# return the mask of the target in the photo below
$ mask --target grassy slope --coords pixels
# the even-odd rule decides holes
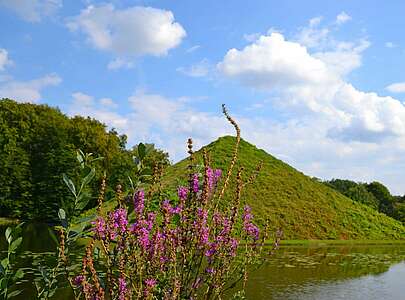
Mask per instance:
[[[251,206],[256,217],[261,220],[268,218],[274,228],[280,227],[284,230],[284,239],[366,239],[370,240],[393,239],[405,239],[405,227],[399,222],[364,205],[355,202],[321,183],[314,180],[265,152],[242,140],[240,147],[239,164],[244,167],[246,177],[250,175],[261,160],[264,164],[262,170],[256,181],[244,190],[243,199]],[[211,154],[213,167],[226,170],[232,155],[235,138],[227,136],[221,138],[207,146]],[[166,187],[176,185],[175,179],[183,176],[186,172],[187,160],[183,160],[169,168],[163,182]],[[199,151],[196,156],[198,161],[202,159]],[[230,188],[234,190],[234,182]]]

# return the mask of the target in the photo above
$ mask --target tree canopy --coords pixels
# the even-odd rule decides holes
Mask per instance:
[[[353,200],[367,205],[389,216],[397,219],[405,223],[405,196],[392,196],[388,188],[381,183],[376,181],[369,183],[354,182],[354,181],[342,179],[333,179],[329,181],[325,181],[325,184],[337,190]]]
[[[62,179],[62,174],[66,173],[72,180],[78,180],[80,173],[80,169],[76,159],[76,153],[79,149],[86,153],[93,153],[94,157],[103,157],[96,164],[96,175],[91,187],[93,196],[96,196],[102,175],[105,171],[109,179],[108,186],[113,188],[119,183],[124,186],[129,186],[128,178],[136,169],[136,164],[133,159],[137,148],[126,150],[127,136],[118,134],[115,130],[108,130],[105,125],[94,119],[77,116],[70,118],[59,111],[46,105],[40,105],[25,103],[18,103],[9,99],[1,99],[0,105],[0,216],[27,219],[52,220],[57,217],[57,211],[63,200],[69,199],[70,195]],[[154,158],[161,160],[166,166],[168,163],[168,154],[155,149],[153,145],[148,145]],[[89,202],[89,206],[95,206],[95,200]],[[152,165],[153,159],[147,160]]]

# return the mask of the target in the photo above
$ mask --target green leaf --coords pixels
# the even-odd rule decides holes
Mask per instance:
[[[22,241],[22,237],[20,237],[18,238],[11,243],[9,250],[12,252],[14,252],[20,245]]]
[[[134,187],[134,186],[133,182],[130,176],[128,176],[128,179],[130,183],[132,190],[136,189]]]
[[[139,157],[142,161],[145,158],[146,154],[146,146],[142,143],[140,143],[137,148]]]
[[[99,161],[99,160],[103,160],[105,158],[100,156],[92,160],[92,162]]]
[[[77,159],[80,164],[82,164],[84,162],[83,157],[80,150],[78,151],[77,152]]]
[[[9,260],[7,257],[3,259],[0,264],[1,264],[4,269],[7,269],[9,265]]]
[[[92,168],[90,171],[83,180],[82,184],[82,188],[89,183],[90,183],[93,178],[94,178],[95,174],[95,168]]]
[[[58,212],[58,217],[59,215],[60,220],[66,220],[66,213],[64,209],[60,208]]]
[[[64,172],[63,174],[63,180],[73,195],[76,197],[76,189],[73,182],[72,181]]]
[[[48,231],[50,236],[57,246],[59,244],[58,240],[53,230],[49,227],[48,226]]]
[[[8,294],[7,299],[9,299],[18,295],[23,291],[21,290],[15,290]]]
[[[3,291],[5,289],[6,285],[6,278],[4,277],[0,279],[0,291]],[[1,296],[1,292],[0,294]]]
[[[24,271],[22,269],[18,269],[13,278],[14,280],[15,281],[16,281],[23,278],[24,276]]]
[[[12,240],[12,228],[10,227],[8,227],[5,232],[5,236],[8,243],[10,244]]]
[[[153,172],[151,168],[144,168],[140,174],[143,175],[152,175]]]
[[[90,199],[89,197],[85,197],[87,198],[83,198],[80,202],[78,202],[75,207],[76,210],[80,210],[84,209],[87,205]]]

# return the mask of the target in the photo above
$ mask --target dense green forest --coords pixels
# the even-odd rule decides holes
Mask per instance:
[[[405,224],[405,196],[396,196],[392,195],[386,186],[378,182],[364,183],[341,179],[331,179],[333,180],[323,182],[353,200],[367,205],[385,214],[401,221]]]
[[[51,221],[57,218],[57,210],[64,205],[68,205],[69,199],[73,200],[62,179],[62,173],[66,174],[76,183],[79,179],[82,171],[77,160],[77,151],[80,150],[84,153],[92,153],[93,158],[101,158],[93,161],[96,172],[95,179],[91,184],[89,194],[94,196],[88,203],[88,208],[94,206],[101,178],[106,171],[109,186],[111,190],[119,183],[125,187],[129,185],[128,176],[132,176],[136,170],[136,163],[133,158],[138,154],[137,145],[130,150],[126,149],[127,137],[119,134],[114,130],[107,130],[105,125],[94,119],[77,116],[70,118],[59,111],[46,105],[38,105],[26,103],[18,103],[9,99],[1,99],[0,104],[0,217],[10,217],[33,220]],[[168,153],[155,149],[151,144],[147,146],[151,155],[145,162],[150,165],[156,160],[168,165]]]
[[[247,179],[254,173],[259,163],[263,163],[262,169],[253,183],[245,187],[242,198],[245,202],[251,206],[254,214],[263,223],[268,220],[272,228],[283,228],[285,239],[392,239],[405,238],[405,226],[398,221],[358,201],[353,200],[316,179],[307,176],[280,160],[242,139],[239,149],[239,155],[238,166],[243,166],[243,178]],[[233,149],[236,139],[228,136],[221,138],[205,147],[210,154],[213,167],[222,169],[226,171],[233,154]],[[188,160],[186,159],[168,167],[164,180],[164,186],[175,189],[178,183],[174,179],[181,178],[186,172]],[[197,163],[202,164],[202,149],[196,153]],[[370,193],[377,193],[378,187],[374,188],[375,184],[371,184]],[[236,190],[236,182],[231,182],[231,189]],[[223,205],[229,205],[229,199],[225,197]],[[228,196],[233,197],[231,191]],[[381,204],[383,208],[385,204]]]

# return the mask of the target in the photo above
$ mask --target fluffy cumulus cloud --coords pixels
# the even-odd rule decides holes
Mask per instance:
[[[31,22],[37,22],[41,21],[45,17],[50,16],[57,12],[62,6],[62,0],[0,0],[0,5],[6,8],[11,10],[24,20]]]
[[[361,65],[362,54],[371,44],[365,39],[347,42],[334,40],[332,27],[321,27],[322,18],[315,18],[310,21],[308,26],[299,30],[291,39],[279,33],[264,34],[242,49],[230,49],[217,65],[219,72],[226,78],[238,81],[241,85],[270,92],[274,107],[288,113],[287,120],[274,123],[266,119],[248,120],[244,124],[248,139],[308,173],[322,177],[347,177],[357,180],[380,180],[390,186],[394,192],[405,192],[395,179],[399,174],[398,166],[405,166],[405,160],[399,158],[405,155],[405,105],[397,99],[359,90],[347,81],[346,75]],[[397,83],[386,88],[393,93],[405,91],[404,83]],[[344,23],[344,18],[338,18],[336,22]]]
[[[5,67],[12,64],[12,61],[9,59],[7,50],[0,48],[0,71],[4,71]]]
[[[296,42],[286,40],[283,35],[275,32],[268,36],[261,36],[257,41],[241,50],[233,49],[229,50],[222,61],[218,65],[219,70],[227,77],[235,79],[244,84],[255,88],[278,91],[284,100],[284,105],[302,106],[310,112],[325,115],[331,119],[329,133],[331,137],[345,140],[374,141],[390,136],[405,136],[405,106],[399,101],[390,97],[381,97],[374,93],[359,91],[343,79],[342,75],[360,65],[359,58],[352,62],[342,61],[333,57],[339,57],[340,49],[333,52],[328,52],[311,54],[305,47]],[[369,45],[365,44],[355,47],[347,46],[359,55]]]
[[[166,55],[169,50],[179,45],[186,35],[185,31],[181,25],[175,21],[173,13],[170,11],[148,7],[137,6],[124,9],[117,9],[110,4],[95,6],[90,6],[85,9],[77,16],[70,19],[66,25],[73,31],[81,31],[87,36],[89,43],[98,49],[108,51],[120,55],[135,56],[148,55],[159,56]]]
[[[10,98],[22,102],[30,102],[35,103],[42,99],[41,92],[42,90],[50,86],[55,86],[60,84],[62,80],[58,75],[54,74],[50,74],[39,78],[28,81],[18,81],[10,79],[5,81],[0,84],[0,98]]]

